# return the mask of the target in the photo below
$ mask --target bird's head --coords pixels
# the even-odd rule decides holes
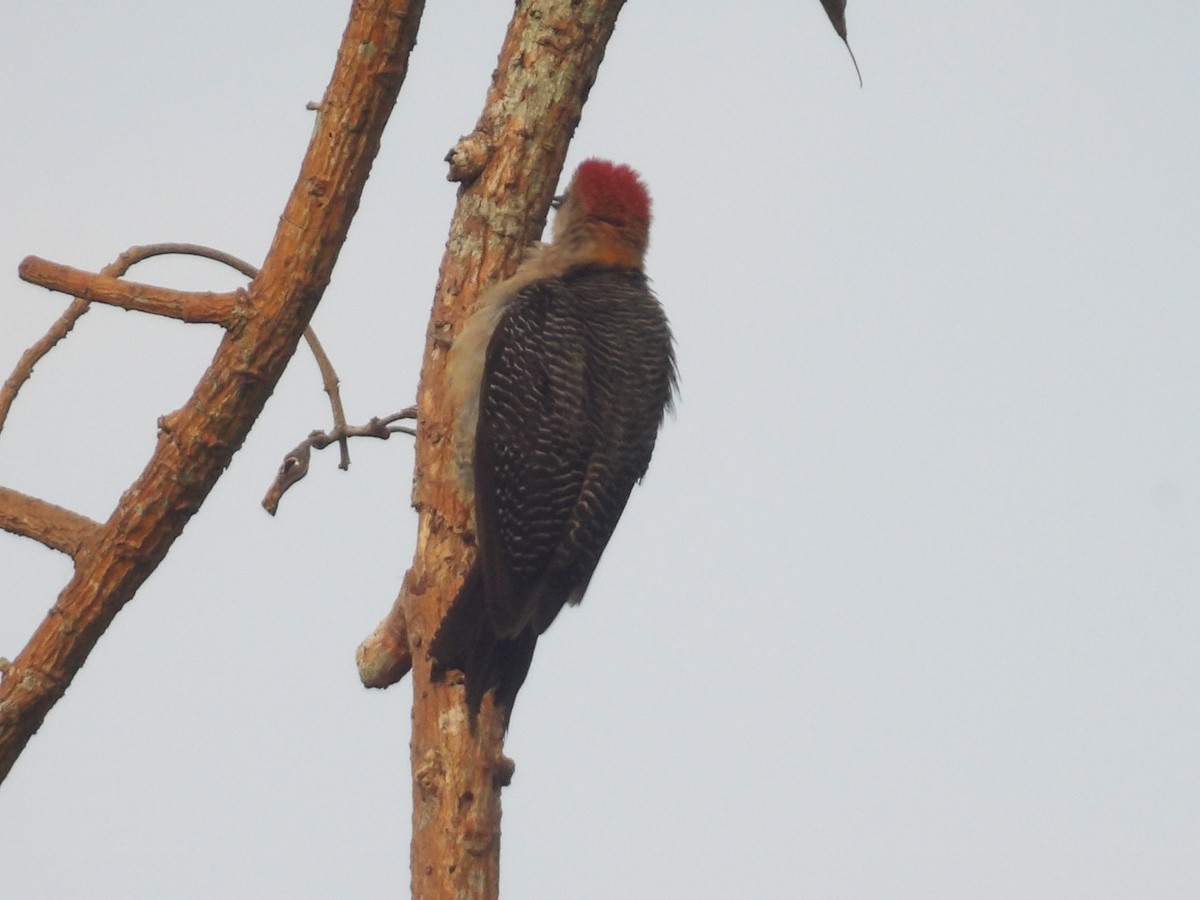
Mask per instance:
[[[636,172],[628,166],[593,158],[580,163],[561,201],[552,233],[555,245],[596,263],[634,268],[640,268],[648,245],[651,201],[647,189]]]

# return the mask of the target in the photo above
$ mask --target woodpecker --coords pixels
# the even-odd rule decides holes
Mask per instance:
[[[649,286],[642,266],[649,239],[650,197],[638,175],[630,167],[592,158],[580,164],[559,203],[551,244],[537,245],[512,277],[487,291],[452,346],[448,361],[449,389],[460,413],[455,426],[455,464],[460,491],[473,503],[478,554],[432,642],[433,679],[440,680],[452,669],[462,670],[472,723],[489,689],[506,725],[517,693],[526,677],[537,640],[565,604],[579,604],[634,486],[646,473],[660,426],[673,401],[677,379],[672,337],[664,311]]]

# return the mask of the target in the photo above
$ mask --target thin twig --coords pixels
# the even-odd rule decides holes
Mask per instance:
[[[305,330],[304,336],[321,372],[323,387],[330,400],[334,424],[334,433],[344,432],[338,438],[341,450],[339,468],[345,470],[349,468],[350,462],[347,438],[356,435],[348,429],[339,389],[339,379],[331,361],[312,328],[308,326]],[[252,279],[258,275],[258,269],[249,263],[223,251],[201,245],[177,243],[152,245],[156,253],[186,254],[206,258],[226,264]],[[285,457],[285,465],[292,456]],[[372,433],[368,436],[380,436]]]
[[[339,469],[348,470],[350,461],[348,446],[347,424],[338,386],[339,380],[332,364],[310,325],[305,331],[304,336],[321,372],[323,387],[330,400],[334,422],[334,432],[341,432],[338,439],[340,448]]]
[[[90,301],[77,297],[49,329],[46,334],[23,353],[13,371],[0,388],[0,431],[3,426],[18,393],[31,376],[35,366],[49,351],[71,331],[75,323],[90,307]],[[133,265],[155,256],[173,254],[200,256],[226,264],[252,279],[258,273],[255,267],[232,255],[216,249],[188,243],[158,243],[130,247],[112,263],[100,270],[101,275],[116,278],[123,277]]]
[[[336,442],[341,445],[352,437],[369,437],[387,440],[392,434],[399,433],[415,435],[417,430],[411,427],[394,424],[399,421],[416,419],[416,406],[409,407],[383,418],[373,417],[364,425],[358,426],[340,425],[327,432],[317,429],[285,456],[272,483],[262,501],[262,505],[270,515],[275,515],[283,494],[307,475],[312,449],[321,450]]]
[[[122,274],[135,263],[157,256],[166,255],[189,255],[209,259],[231,267],[252,280],[258,273],[258,268],[233,255],[221,250],[202,245],[179,242],[161,242],[152,244],[133,246],[118,258],[118,263],[124,263],[124,267],[118,274]],[[104,274],[115,274],[105,271]]]
[[[89,301],[76,298],[53,324],[44,336],[37,341],[23,353],[12,372],[0,388],[0,431],[2,431],[10,409],[19,391],[32,375],[34,367],[49,351],[71,331],[77,321],[90,307]]]
[[[225,264],[251,279],[257,276],[258,268],[227,252],[198,244],[165,242],[132,247],[120,256],[116,262],[101,273],[106,280],[30,257],[22,264],[21,275],[49,288],[74,283],[93,300],[115,303],[113,281],[137,262],[159,255],[192,255]],[[380,430],[380,419],[374,418],[365,426],[352,427],[347,424],[336,370],[312,328],[307,326],[304,335],[321,373],[323,387],[330,400],[334,425],[325,444],[316,442],[327,437],[324,432],[313,432],[308,440],[287,455],[263,504],[273,514],[284,491],[307,474],[307,446],[322,449],[332,440],[337,440],[340,447],[339,469],[348,470],[350,463],[348,439],[355,436],[387,437],[396,432],[415,434],[414,430],[402,427]],[[0,426],[19,387],[30,376],[34,364],[65,334],[88,307],[88,299],[78,299],[67,312],[80,308],[70,320],[65,313],[49,334],[25,354],[0,394]],[[135,290],[136,297],[121,289],[119,305],[170,315],[190,321],[212,321],[213,312],[178,303],[162,289],[120,281]],[[233,295],[194,294],[198,298],[225,298]],[[177,297],[194,296],[183,292],[169,292]],[[396,417],[389,417],[384,424],[396,421]]]

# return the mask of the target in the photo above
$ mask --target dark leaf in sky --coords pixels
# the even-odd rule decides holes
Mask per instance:
[[[848,41],[845,11],[847,0],[820,0],[836,32],[846,44],[860,82],[860,88],[862,85],[862,77],[852,50]]]

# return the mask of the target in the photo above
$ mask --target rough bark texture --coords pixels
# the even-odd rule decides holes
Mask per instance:
[[[412,754],[414,797],[412,857],[412,895],[425,900],[495,898],[499,891],[500,789],[512,775],[512,764],[502,756],[503,728],[489,701],[485,703],[474,733],[468,725],[461,685],[431,682],[427,646],[461,581],[473,551],[466,541],[470,512],[454,488],[450,465],[453,409],[449,408],[444,377],[448,342],[483,286],[513,271],[527,245],[539,236],[565,159],[565,154],[624,0],[520,0],[508,31],[485,107],[476,129],[450,152],[451,178],[463,182],[437,286],[418,397],[419,421],[413,501],[420,516],[415,560],[406,578],[401,606],[412,652],[414,691]]]
[[[246,437],[292,354],[329,280],[407,67],[423,3],[419,0],[356,0],[305,161],[262,270],[246,291],[225,295],[189,295],[78,272],[30,258],[22,274],[57,289],[128,308],[223,326],[227,334],[187,405],[160,420],[159,444],[145,470],[102,525],[12,491],[0,491],[0,524],[73,555],[75,575],[27,646],[4,671],[0,687],[0,781],[5,776],[115,615],[159,564]],[[448,407],[444,379],[448,344],[483,286],[512,272],[526,247],[539,235],[573,134],[624,0],[518,0],[482,117],[448,156],[452,179],[463,183],[440,272],[418,395],[420,421],[413,498],[420,519],[415,559],[383,636],[363,652],[380,662],[368,680],[391,684],[411,663],[414,677],[412,895],[425,900],[492,898],[498,896],[500,789],[512,776],[512,764],[502,756],[503,727],[489,701],[474,730],[468,725],[460,685],[431,682],[426,648],[470,561],[469,511],[455,489],[449,464],[454,410]],[[44,343],[51,347],[86,306],[77,300],[71,316]],[[4,411],[27,372],[3,387]]]
[[[82,515],[11,489],[0,487],[0,529],[32,538],[49,547],[72,556],[77,555],[84,543],[96,533],[100,527],[97,523]]]
[[[240,298],[240,292],[219,293],[178,291],[95,274],[28,256],[21,264],[18,271],[22,279],[74,297],[181,320],[190,323],[229,325]]]
[[[123,496],[110,518],[83,542],[75,556],[76,572],[27,646],[10,665],[0,685],[0,780],[5,776],[115,615],[158,565],[240,447],[292,355],[331,275],[404,76],[423,6],[422,0],[358,0],[353,6],[332,79],[318,112],[315,133],[260,274],[234,307],[222,344],[186,406],[161,420],[157,448],[142,474]]]

